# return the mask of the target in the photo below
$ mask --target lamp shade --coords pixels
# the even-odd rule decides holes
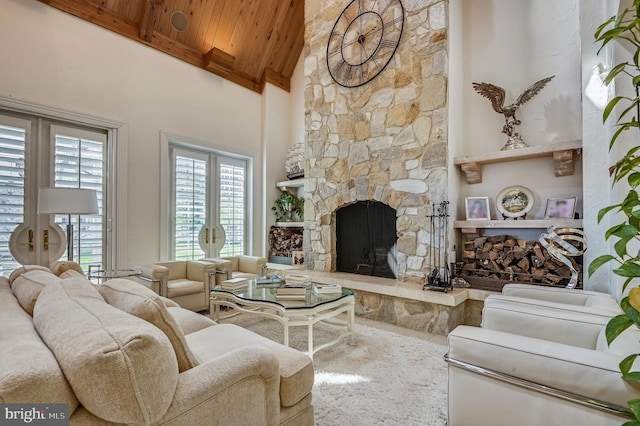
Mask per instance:
[[[98,214],[97,192],[95,190],[74,188],[61,188],[55,187],[53,188],[40,188],[38,198],[38,203],[37,214]]]

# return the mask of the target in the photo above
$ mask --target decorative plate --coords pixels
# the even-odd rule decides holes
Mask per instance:
[[[504,188],[497,196],[496,201],[496,206],[498,210],[504,217],[517,218],[526,215],[533,207],[535,200],[533,193],[529,189],[522,186],[515,185]]]

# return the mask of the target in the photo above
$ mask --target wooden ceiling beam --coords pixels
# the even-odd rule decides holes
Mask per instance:
[[[146,0],[143,5],[144,11],[143,9],[142,17],[140,23],[139,35],[140,39],[151,42],[156,22],[157,12],[165,0]]]
[[[225,76],[234,71],[235,63],[235,57],[215,47],[204,55],[204,68],[218,75]]]
[[[284,76],[271,68],[266,67],[263,74],[261,81],[261,91],[263,91],[266,83],[270,83],[285,90],[285,91],[290,92],[290,79]]]

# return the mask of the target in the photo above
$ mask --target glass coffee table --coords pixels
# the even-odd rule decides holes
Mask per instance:
[[[220,320],[220,306],[232,307],[236,311],[227,317],[241,313],[275,319],[284,325],[284,345],[289,346],[289,327],[298,326],[308,326],[308,355],[313,358],[314,353],[338,342],[347,337],[352,345],[353,339],[355,319],[355,300],[352,291],[344,288],[334,293],[315,294],[312,285],[307,287],[305,291],[304,300],[278,300],[275,293],[280,283],[257,284],[252,279],[247,286],[234,290],[227,290],[217,286],[212,288],[210,296],[210,317],[216,321]],[[340,325],[346,326],[346,331],[333,340],[314,348],[313,340],[313,327],[316,322],[334,319],[341,313],[346,313],[347,317],[346,322],[339,321]]]

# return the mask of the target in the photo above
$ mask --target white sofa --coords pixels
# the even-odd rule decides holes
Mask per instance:
[[[604,332],[609,317],[541,306],[496,301],[483,310],[483,327],[459,326],[448,335],[449,351],[446,358],[449,363],[449,426],[568,425],[618,426],[628,420],[627,400],[640,398],[640,391],[622,380],[618,365],[628,354],[640,352],[640,332],[634,328],[626,331],[608,347]],[[637,361],[632,369],[640,370]]]
[[[233,325],[218,325],[207,317],[182,308],[173,302],[130,280],[114,279],[95,287],[78,270],[57,268],[54,273],[43,267],[21,267],[8,278],[0,278],[0,403],[65,403],[69,405],[70,425],[112,424],[183,425],[313,425],[314,419],[311,391],[314,379],[313,364],[307,355]]]

